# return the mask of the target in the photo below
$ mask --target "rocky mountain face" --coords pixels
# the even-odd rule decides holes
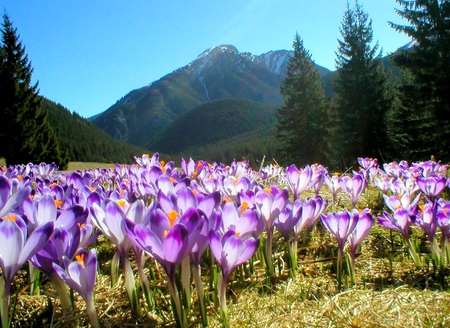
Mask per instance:
[[[222,99],[244,99],[270,105],[280,105],[283,100],[279,90],[286,76],[287,60],[292,51],[283,50],[273,51],[257,56],[247,53],[242,53],[229,44],[208,49],[187,65],[142,88],[130,92],[104,112],[92,119],[93,123],[115,138],[140,146],[144,146],[163,129],[178,117],[207,102]],[[330,72],[326,69],[318,66],[319,71],[323,77]]]

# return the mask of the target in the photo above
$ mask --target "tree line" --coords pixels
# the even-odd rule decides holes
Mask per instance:
[[[411,37],[413,45],[407,49],[401,49],[390,55],[390,59],[401,72],[399,80],[394,80],[382,62],[378,42],[373,45],[372,21],[357,0],[352,7],[348,4],[342,21],[336,54],[336,76],[333,82],[333,97],[325,97],[320,77],[314,66],[311,53],[305,49],[301,37],[296,33],[293,44],[294,55],[289,59],[287,76],[281,89],[284,101],[278,112],[277,138],[279,142],[283,163],[309,164],[318,162],[336,169],[345,170],[355,165],[357,157],[373,157],[383,161],[405,160],[414,161],[428,160],[431,156],[446,163],[450,161],[450,6],[449,0],[395,0],[402,7],[395,12],[408,21],[409,25],[389,23],[392,28]]]
[[[0,120],[3,124],[0,130],[0,158],[4,158],[7,165],[16,164],[39,163],[43,162],[50,163],[54,162],[61,170],[66,169],[69,161],[97,162],[108,163],[132,163],[135,157],[147,152],[145,149],[122,142],[114,139],[105,132],[77,114],[39,95],[38,83],[31,85],[33,69],[20,39],[16,28],[14,28],[8,15],[3,13],[2,36],[0,47],[0,88],[1,92],[0,111]]]

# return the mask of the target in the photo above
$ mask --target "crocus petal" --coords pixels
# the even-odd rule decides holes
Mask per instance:
[[[168,261],[174,263],[179,263],[184,258],[186,253],[184,249],[187,243],[188,230],[181,225],[177,225],[172,229],[171,229],[165,238],[163,244],[163,250],[164,258]]]
[[[216,259],[220,264],[222,261],[222,253],[221,236],[219,232],[212,230],[209,233],[209,242],[211,251]]]
[[[22,204],[25,200],[30,194],[31,192],[31,188],[30,186],[26,186],[15,193],[5,202],[2,208],[0,204],[0,217],[2,217]],[[0,195],[0,197],[6,197],[4,196],[7,191],[9,195],[9,191],[5,184],[2,188],[0,185],[0,190],[3,194],[4,195]]]
[[[57,220],[56,219],[57,214],[55,202],[52,196],[48,195],[44,195],[38,202],[36,218],[37,218],[37,225],[42,224],[46,222],[53,221]]]
[[[13,220],[5,220],[0,223],[0,256],[2,271],[3,276],[5,277],[6,283],[11,283],[13,278],[20,266],[18,263],[18,260],[24,244],[24,236],[22,231]]]
[[[34,230],[28,238],[25,244],[18,260],[17,264],[21,266],[26,262],[40,250],[47,242],[53,232],[54,226],[54,222],[47,222]]]

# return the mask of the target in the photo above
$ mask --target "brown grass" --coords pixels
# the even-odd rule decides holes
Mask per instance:
[[[308,242],[299,249],[299,269],[294,278],[289,278],[283,258],[283,240],[279,240],[274,258],[279,275],[270,282],[266,280],[264,270],[255,262],[256,271],[254,275],[245,275],[245,270],[237,271],[228,286],[228,308],[231,327],[450,327],[450,293],[440,288],[437,277],[431,268],[416,269],[407,255],[397,234],[392,241],[387,229],[377,226],[365,242],[356,263],[356,285],[352,287],[347,279],[347,289],[340,292],[336,289],[334,253],[336,247],[331,237],[318,226],[310,235]],[[159,270],[161,279],[156,282],[155,290],[160,291],[157,301],[157,311],[149,311],[141,297],[142,313],[138,318],[132,318],[122,280],[112,289],[108,274],[112,248],[106,247],[99,250],[99,259],[104,261],[101,265],[95,295],[99,320],[103,327],[174,327],[173,320],[164,281],[165,275]],[[40,327],[64,327],[87,326],[83,300],[75,294],[77,301],[77,310],[68,315],[61,313],[57,298],[49,283],[43,284],[41,296],[28,296],[25,291],[19,294],[14,327],[31,327],[33,320]],[[220,318],[213,304],[213,292],[209,291],[211,301],[208,312],[211,327],[221,327]],[[191,327],[201,327],[199,312],[196,303],[190,315]],[[49,309],[49,301],[54,308]]]

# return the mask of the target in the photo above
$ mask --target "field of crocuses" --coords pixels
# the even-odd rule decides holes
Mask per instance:
[[[136,158],[136,165],[115,165],[115,169],[101,169],[59,172],[53,164],[25,165],[3,167],[0,177],[0,310],[2,327],[84,326],[103,327],[137,326],[141,327],[172,326],[251,326],[258,322],[268,327],[337,326],[396,326],[383,321],[399,304],[382,300],[389,293],[397,294],[404,282],[417,289],[408,291],[407,299],[420,303],[427,290],[445,291],[448,287],[450,256],[450,203],[444,195],[448,192],[447,166],[431,161],[418,163],[396,162],[379,166],[376,159],[359,158],[360,169],[347,174],[333,174],[319,164],[304,167],[267,165],[256,172],[245,162],[234,162],[229,165],[182,159],[179,168],[172,162],[165,163],[156,155]],[[434,319],[417,305],[416,314],[419,325],[443,326],[450,324],[445,314]],[[294,302],[319,321],[313,322],[306,318],[281,323],[277,318],[294,313]],[[363,298],[370,305],[362,317],[357,316]],[[320,313],[308,312],[312,301],[322,305]],[[369,290],[352,304],[352,297]],[[435,294],[443,300],[450,301],[444,294]],[[258,311],[270,317],[257,316]],[[374,310],[380,304],[380,313]],[[362,323],[363,317],[371,321]]]

